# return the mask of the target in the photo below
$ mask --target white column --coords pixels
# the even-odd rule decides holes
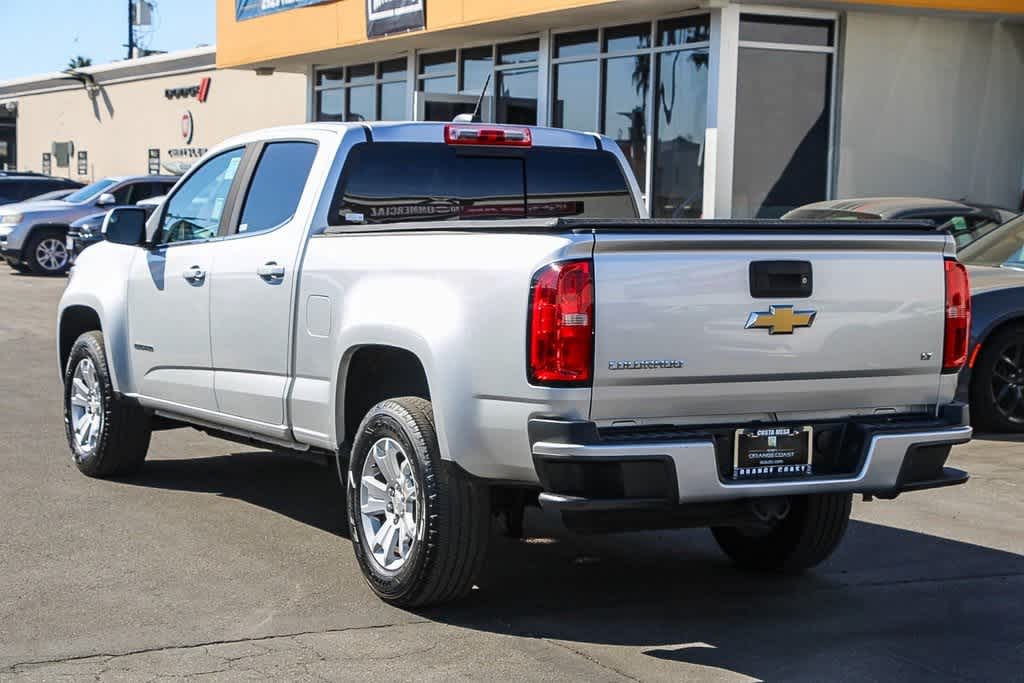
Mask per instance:
[[[711,12],[711,28],[707,117],[707,126],[705,140],[705,163],[703,209],[703,218],[726,218],[732,215],[733,157],[735,130],[739,35],[739,9],[736,5],[728,4]]]
[[[550,56],[551,52],[550,45],[550,31],[543,31],[539,38],[538,61],[537,126],[549,126],[549,111],[550,75],[551,71]]]

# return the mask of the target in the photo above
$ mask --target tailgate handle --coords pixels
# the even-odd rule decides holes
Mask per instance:
[[[807,261],[783,261],[758,261],[750,263],[749,274],[751,296],[755,298],[806,298],[811,296],[813,289],[813,280],[811,263]]]

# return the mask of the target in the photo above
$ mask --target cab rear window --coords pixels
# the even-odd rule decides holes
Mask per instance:
[[[363,143],[351,149],[331,208],[331,225],[357,221],[373,224],[400,222],[562,217],[607,218],[634,218],[638,216],[626,180],[614,156],[601,150],[543,147],[520,150],[458,149],[453,146],[430,143]]]

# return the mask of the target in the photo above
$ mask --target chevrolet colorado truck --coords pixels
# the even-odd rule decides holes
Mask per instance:
[[[104,221],[106,240],[81,253],[59,306],[57,331],[67,437],[75,464],[89,477],[126,476],[144,463],[152,430],[189,426],[226,439],[329,455],[344,487],[354,553],[371,588],[386,601],[407,606],[445,602],[467,593],[482,566],[495,516],[514,534],[528,502],[559,512],[568,528],[588,532],[709,526],[724,552],[742,566],[795,573],[831,555],[847,528],[852,494],[891,499],[904,492],[964,483],[967,473],[945,466],[951,447],[971,438],[966,408],[954,400],[958,371],[965,362],[969,324],[968,282],[950,237],[924,224],[876,222],[870,226],[780,221],[666,221],[645,219],[638,186],[618,146],[607,137],[562,130],[461,123],[304,124],[243,135],[219,145],[179,181],[149,221],[139,207],[114,208]]]

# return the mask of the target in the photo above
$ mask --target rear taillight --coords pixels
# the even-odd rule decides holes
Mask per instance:
[[[530,382],[536,384],[573,385],[589,385],[592,379],[594,319],[594,292],[591,260],[556,262],[543,268],[535,274],[531,285],[528,331],[528,373]]]
[[[971,303],[967,270],[960,262],[948,258],[945,262],[945,317],[943,359],[943,370],[952,372],[960,370],[965,364],[967,359],[970,328]]]
[[[445,126],[445,143],[453,145],[475,145],[498,146],[532,147],[532,136],[529,128],[486,125],[460,124],[450,124]]]

